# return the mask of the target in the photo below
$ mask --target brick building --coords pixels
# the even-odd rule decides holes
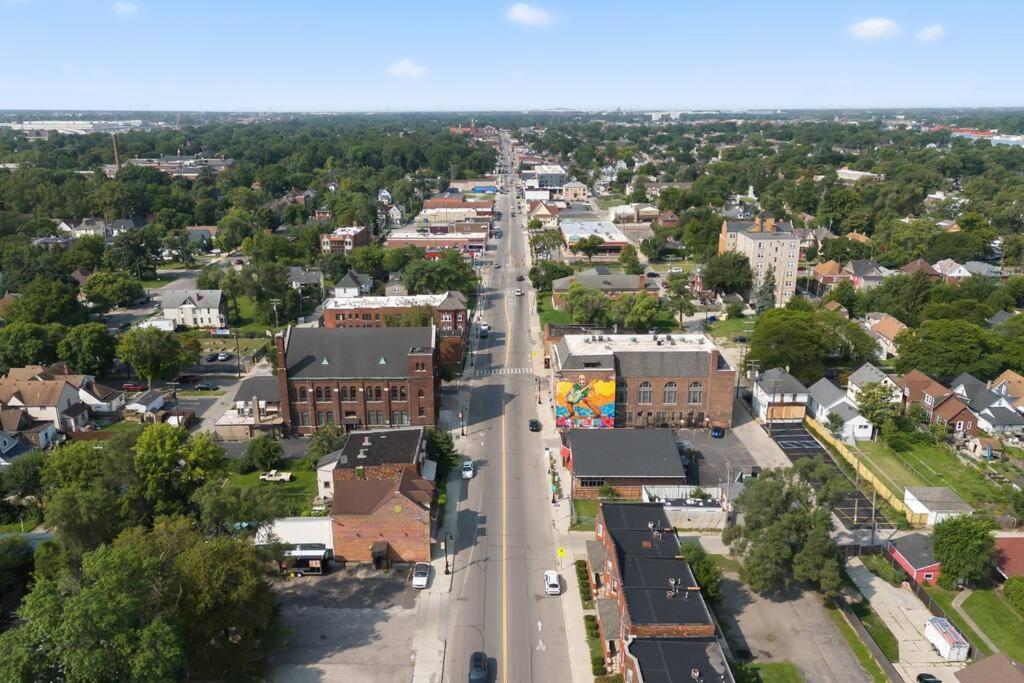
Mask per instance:
[[[342,562],[371,562],[380,567],[386,562],[407,562],[430,561],[431,521],[431,507],[435,492],[434,484],[417,475],[412,469],[404,469],[396,479],[363,480],[351,479],[335,481],[331,521],[331,530],[335,560]]]
[[[723,221],[719,240],[718,253],[733,252],[746,256],[754,275],[753,287],[755,291],[763,284],[769,269],[773,270],[775,281],[775,302],[777,306],[784,306],[795,293],[799,254],[800,238],[794,233],[792,223],[777,221],[769,214],[761,212],[751,221]]]
[[[424,427],[407,427],[384,430],[363,430],[351,432],[347,441],[343,447],[324,456],[317,463],[318,497],[329,498],[333,496],[335,481],[359,479],[364,480],[396,480],[406,468],[420,476],[425,454]]]
[[[455,249],[464,256],[471,257],[484,252],[487,241],[488,231],[451,233],[426,231],[413,228],[403,228],[390,232],[386,241],[386,248],[400,248],[411,245],[426,249],[430,258],[430,252],[434,252],[434,258],[438,258],[440,253],[445,249]]]
[[[598,498],[602,486],[611,485],[622,499],[640,500],[644,485],[685,485],[687,481],[685,456],[677,444],[674,431],[670,429],[619,429],[604,431],[588,429],[573,429],[566,433],[562,450],[563,460],[572,473],[572,498]]]
[[[353,328],[291,328],[275,336],[280,396],[287,397],[288,409],[283,411],[285,434],[309,435],[320,425],[338,423],[350,428],[374,428],[409,425],[434,426],[437,415],[439,380],[439,362],[435,327]]]
[[[634,639],[627,647],[623,661],[623,679],[635,683],[692,683],[699,681],[722,683],[735,683],[722,647],[716,639],[646,639]]]
[[[351,328],[387,327],[390,321],[397,322],[398,317],[412,314],[418,309],[426,309],[438,331],[439,338],[438,343],[441,363],[453,367],[461,364],[469,335],[469,311],[465,297],[461,292],[452,291],[441,294],[388,296],[332,297],[325,300],[322,305],[324,326],[328,328],[346,327]]]
[[[321,249],[322,253],[349,253],[356,247],[368,245],[370,241],[370,231],[364,226],[350,226],[336,229],[329,233],[322,234],[320,238]]]
[[[736,371],[727,362],[709,338],[700,334],[671,334],[595,335],[565,335],[551,347],[552,390],[556,398],[556,412],[568,407],[561,405],[560,385],[582,383],[589,385],[604,380],[614,382],[614,427],[731,426]]]

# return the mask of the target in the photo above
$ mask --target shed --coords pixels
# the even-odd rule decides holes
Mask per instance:
[[[955,492],[945,487],[919,487],[915,488],[906,488],[904,492],[904,503],[914,515],[927,514],[926,525],[931,526],[951,517],[964,514],[973,514],[973,508],[961,499]]]
[[[928,536],[920,533],[913,533],[889,541],[886,549],[889,554],[912,578],[916,583],[934,585],[941,575],[941,563],[937,561],[934,555],[932,539]]]
[[[152,389],[142,393],[130,400],[125,405],[125,410],[138,413],[153,413],[164,407],[165,401],[162,393]]]

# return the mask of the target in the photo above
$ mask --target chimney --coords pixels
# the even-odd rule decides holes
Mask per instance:
[[[775,221],[774,217],[770,215],[767,215],[762,219],[763,229],[766,232],[775,232]]]
[[[258,397],[254,394],[252,397],[253,414],[254,420],[254,424],[258,425],[261,424],[261,417]]]
[[[277,372],[279,383],[279,395],[282,406],[281,413],[284,423],[284,431],[287,433],[291,431],[292,425],[292,419],[291,404],[289,396],[287,372],[286,355],[287,340],[285,335],[291,330],[288,328],[285,333],[280,333],[275,334],[274,339],[277,361]]]

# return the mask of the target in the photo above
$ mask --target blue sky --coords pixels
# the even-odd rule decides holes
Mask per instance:
[[[259,0],[0,0],[0,108],[317,111],[568,108],[685,109],[722,108],[982,106],[1024,106],[1024,2],[995,1],[972,4],[944,0],[884,2],[701,0],[499,2],[359,0],[266,2]]]

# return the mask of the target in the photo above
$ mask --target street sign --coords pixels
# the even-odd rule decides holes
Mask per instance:
[[[562,546],[557,549],[557,554],[559,558],[563,558],[565,555],[565,550]]]

